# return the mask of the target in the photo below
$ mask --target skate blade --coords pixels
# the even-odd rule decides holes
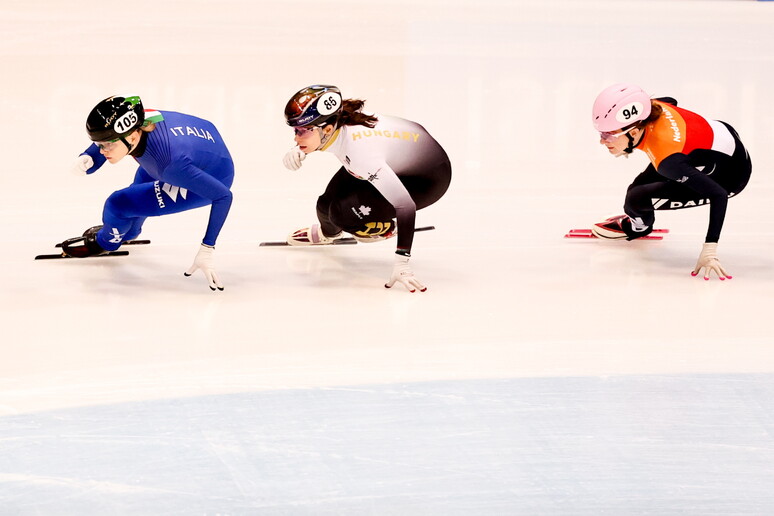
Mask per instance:
[[[564,235],[564,238],[594,238],[602,240],[622,240],[626,237],[616,238],[610,238],[598,237],[589,229],[571,229],[568,233]],[[639,238],[635,240],[663,240],[663,234],[670,232],[666,228],[661,230],[655,230],[650,234]],[[653,233],[660,233],[654,235]]]

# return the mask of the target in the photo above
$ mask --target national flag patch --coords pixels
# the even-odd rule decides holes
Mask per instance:
[[[164,120],[163,116],[160,111],[155,110],[151,110],[145,109],[145,123],[156,123],[160,122]]]

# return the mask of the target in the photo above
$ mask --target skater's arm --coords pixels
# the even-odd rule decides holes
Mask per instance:
[[[416,205],[410,194],[397,175],[387,163],[382,163],[374,174],[370,175],[368,179],[380,193],[395,209],[398,229],[397,244],[398,249],[406,253],[410,253],[413,241],[416,216]]]
[[[185,162],[169,167],[161,174],[164,181],[194,193],[212,202],[209,220],[203,243],[209,246],[215,246],[215,243],[229,213],[233,197],[231,190],[226,185],[189,162]]]
[[[689,164],[687,155],[680,153],[675,153],[662,160],[658,167],[658,174],[681,183],[710,201],[710,219],[705,242],[718,242],[725,216],[728,202],[728,191],[706,174],[712,170],[700,171]]]

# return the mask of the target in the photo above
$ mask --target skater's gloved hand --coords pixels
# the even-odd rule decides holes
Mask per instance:
[[[409,256],[398,254],[397,253],[392,273],[390,279],[385,285],[386,288],[391,288],[396,282],[400,282],[402,284],[412,293],[416,292],[417,288],[420,292],[424,292],[428,289],[417,280],[409,264]]]
[[[76,160],[73,164],[70,170],[72,174],[79,176],[87,175],[87,171],[94,166],[93,158],[87,154],[81,154]]]
[[[201,244],[200,248],[194,260],[193,265],[183,274],[189,278],[196,270],[201,269],[205,276],[209,284],[210,289],[214,291],[217,289],[223,291],[224,287],[217,274],[214,268],[214,261],[213,257],[214,251],[214,247],[208,246],[205,244]]]
[[[285,155],[283,159],[283,163],[286,168],[290,170],[295,171],[302,167],[302,161],[305,159],[306,155],[297,145],[288,151]]]
[[[733,279],[722,267],[717,256],[717,243],[704,243],[702,251],[699,257],[695,269],[691,272],[692,276],[697,276],[703,268],[704,272],[704,279],[709,281],[712,270],[716,273],[720,280]]]

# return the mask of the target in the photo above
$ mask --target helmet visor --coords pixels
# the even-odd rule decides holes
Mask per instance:
[[[109,151],[113,150],[116,146],[119,140],[120,139],[115,139],[108,141],[97,141],[93,142],[100,150]]]
[[[605,141],[613,141],[619,137],[627,134],[638,126],[632,126],[627,129],[615,131],[599,132],[601,139]]]
[[[301,137],[305,137],[316,129],[320,127],[318,126],[308,126],[304,127],[295,127],[293,128],[294,132],[295,135]]]

